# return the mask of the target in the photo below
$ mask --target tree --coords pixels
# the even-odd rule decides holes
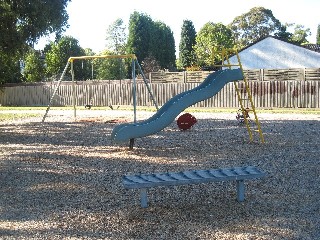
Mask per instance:
[[[46,53],[47,75],[50,76],[54,76],[58,75],[62,73],[67,62],[70,57],[81,56],[86,55],[85,50],[79,46],[78,40],[70,36],[64,36],[56,43],[52,43],[51,49]],[[75,75],[77,80],[88,80],[91,76],[91,66],[89,60],[75,60],[74,63],[74,69]]]
[[[143,61],[147,58],[153,58],[160,64],[161,68],[166,68],[171,69],[175,68],[175,43],[173,33],[170,28],[163,23],[159,21],[155,22],[147,15],[136,12],[130,15],[129,26],[129,32],[127,46],[127,53],[136,54],[139,62]]]
[[[318,24],[316,38],[316,44],[319,44],[320,46],[320,24]]]
[[[300,45],[308,43],[307,37],[310,35],[311,35],[310,29],[308,28],[306,29],[305,30],[303,25],[296,24],[292,23],[284,23],[286,24],[282,25],[279,32],[275,33],[275,36],[283,40],[296,44]],[[287,30],[289,28],[294,29],[294,32],[292,33]]]
[[[140,62],[147,57],[148,57],[149,53],[150,42],[152,27],[152,19],[148,16],[144,14],[141,14],[135,11],[134,13],[130,15],[129,24],[129,31],[127,45],[127,50],[126,50],[128,54],[135,54],[137,57],[139,62]]]
[[[95,54],[95,52],[90,48],[85,48],[84,51],[86,56],[94,56]]]
[[[95,69],[94,60],[94,59],[89,60],[89,59],[87,60],[82,64],[86,66],[86,71],[90,71],[90,79],[96,79],[97,74],[97,70]],[[85,48],[84,51],[86,56],[92,56],[96,55],[94,51],[90,48]],[[89,79],[89,77],[88,73],[86,73],[87,79]]]
[[[254,7],[249,12],[239,16],[235,18],[229,26],[233,32],[237,45],[241,48],[245,47],[254,42],[262,38],[277,32],[281,31],[281,24],[279,20],[275,18],[271,10],[260,7]]]
[[[212,49],[215,47],[222,48],[220,47],[231,48],[234,46],[234,41],[232,33],[230,29],[225,26],[221,23],[216,23],[208,22],[201,28],[196,37],[196,43],[194,47],[195,52],[197,57],[197,62],[198,66],[208,66],[212,65]],[[215,56],[214,63],[221,61],[220,56]]]
[[[195,62],[196,58],[195,52],[193,47],[196,43],[196,31],[192,22],[192,21],[188,20],[184,20],[183,23],[181,30],[181,37],[179,45],[179,61],[180,63],[184,68],[192,66]]]
[[[54,32],[58,36],[64,31],[67,26],[68,15],[66,11],[66,6],[70,0],[37,1],[31,0],[2,0],[0,3],[0,61],[1,68],[0,75],[0,83],[5,82],[18,81],[21,76],[17,70],[19,65],[19,56],[27,52],[28,48],[27,45],[33,45],[41,37]]]
[[[1,31],[0,45],[1,51],[13,53],[18,50],[22,50],[25,44],[34,44],[42,36],[55,32],[59,35],[64,31],[67,26],[68,15],[66,9],[67,4],[70,0],[37,1],[31,0],[5,0],[0,3],[1,16],[0,14],[0,33]]]
[[[21,82],[22,79],[22,75],[20,69],[20,60],[18,55],[17,54],[13,55],[7,54],[2,54],[0,51],[0,84],[7,83],[14,83]]]
[[[169,70],[175,69],[175,62],[176,58],[175,53],[175,43],[173,33],[169,27],[165,24],[163,22],[157,21],[158,22],[153,22],[152,27],[152,33],[149,46],[150,45],[148,58],[154,58],[159,64],[162,69],[166,68],[167,69],[171,69]]]
[[[35,49],[30,49],[25,59],[25,66],[23,71],[23,75],[26,81],[29,82],[37,82],[42,80],[45,76],[45,71],[44,60],[43,55],[38,51],[33,50]]]
[[[311,35],[310,29],[309,28],[305,29],[304,30],[304,26],[302,25],[297,24],[294,28],[294,32],[291,37],[290,40],[292,42],[296,44],[300,45],[308,43],[307,37]]]
[[[96,78],[98,79],[105,80],[120,80],[126,77],[127,73],[125,61],[125,59],[117,58],[104,58],[106,59],[101,58],[103,59],[95,59],[93,63],[95,67],[96,74]],[[106,50],[101,53],[104,55],[113,55],[113,52],[109,51],[110,50]]]
[[[126,46],[127,36],[125,32],[126,27],[123,22],[123,20],[119,18],[110,25],[107,30],[107,38],[106,36],[107,46],[108,50],[110,50],[115,54],[125,54],[125,50]]]
[[[278,32],[275,33],[275,36],[281,39],[286,41],[290,41],[291,38],[293,34],[287,31],[288,27],[290,27],[294,24],[285,23],[283,26],[282,24]]]

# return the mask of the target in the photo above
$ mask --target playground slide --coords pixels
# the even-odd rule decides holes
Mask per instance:
[[[217,71],[209,75],[203,82],[193,89],[183,92],[173,97],[167,102],[150,118],[139,122],[122,124],[115,127],[110,138],[116,142],[121,142],[136,138],[144,137],[156,133],[160,131],[174,121],[177,116],[188,107],[199,102],[214,96],[216,94],[229,82],[243,79],[243,75],[241,69],[228,69]]]

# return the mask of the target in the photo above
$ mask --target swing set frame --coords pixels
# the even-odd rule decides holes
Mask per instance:
[[[141,75],[146,86],[152,101],[154,104],[157,110],[159,110],[158,104],[155,99],[151,88],[144,74],[135,54],[129,54],[125,55],[106,55],[84,56],[70,57],[56,86],[51,97],[45,113],[41,121],[44,122],[46,118],[51,106],[55,96],[67,71],[70,65],[71,70],[72,84],[72,101],[75,121],[77,116],[76,111],[76,98],[75,78],[74,67],[73,63],[78,60],[99,59],[131,59],[132,73],[133,86],[132,87],[133,100],[134,122],[136,123],[137,119],[136,118],[137,105],[136,82],[136,67],[140,71]]]

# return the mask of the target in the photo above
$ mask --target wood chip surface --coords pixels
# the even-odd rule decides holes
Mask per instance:
[[[106,111],[86,110],[78,111],[77,121],[72,120],[73,112],[51,110],[45,122],[41,123],[41,118],[31,118],[0,123],[0,239],[229,239],[320,239],[320,115],[304,114],[257,114],[260,120],[266,143],[259,143],[259,137],[255,135],[255,142],[251,143],[245,126],[238,123],[236,119],[236,112],[216,113],[191,113],[197,118],[197,122],[190,130],[180,131],[175,122],[157,134],[135,140],[134,150],[130,151],[127,143],[117,144],[111,142],[110,135],[115,125],[132,121],[133,113],[129,111],[111,110]],[[236,188],[233,182],[155,188],[148,190],[149,206],[146,210],[140,207],[139,190],[125,190],[120,179],[126,174],[170,172],[243,166],[255,166],[269,174],[264,179],[245,182],[246,191],[244,203],[236,202]],[[137,120],[149,118],[153,112],[138,112]]]

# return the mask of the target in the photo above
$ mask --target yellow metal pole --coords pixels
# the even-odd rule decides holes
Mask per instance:
[[[76,102],[75,91],[75,87],[74,74],[73,59],[71,58],[69,58],[69,60],[71,63],[71,68],[72,84],[72,101],[74,112],[74,120],[76,120]]]
[[[265,143],[264,137],[262,133],[261,126],[260,121],[259,123],[258,117],[256,113],[254,104],[251,93],[247,79],[244,79],[245,86],[249,99],[251,106],[251,107],[253,110],[254,115],[255,119],[255,122],[258,128],[259,136],[262,143]],[[241,69],[243,73],[243,68],[240,59],[240,55],[239,57],[238,51],[236,51],[236,55]],[[245,119],[246,121],[246,118]]]
[[[129,54],[125,55],[101,55],[87,56],[83,56],[71,57],[70,56],[69,61],[78,60],[92,59],[101,58],[126,58],[137,59],[135,55],[136,54]]]

